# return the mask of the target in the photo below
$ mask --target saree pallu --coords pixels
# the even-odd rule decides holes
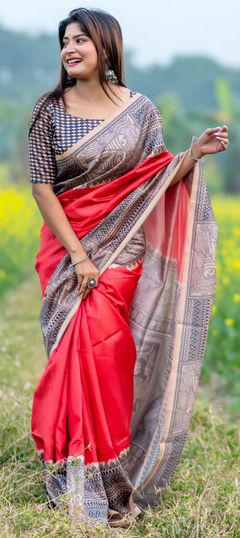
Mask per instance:
[[[216,284],[215,257],[217,230],[202,170],[199,164],[178,184],[168,187],[185,159],[183,154],[173,155],[166,150],[163,139],[161,118],[157,109],[146,96],[138,94],[118,114],[106,120],[57,159],[57,178],[54,190],[74,231],[100,273],[99,284],[83,302],[77,294],[77,278],[68,253],[44,223],[41,232],[41,244],[36,263],[43,295],[40,319],[48,361],[34,395],[32,417],[32,435],[45,466],[47,491],[56,505],[61,506],[63,494],[67,495],[70,515],[82,519],[106,522],[111,513],[125,514],[157,504],[178,463],[187,434],[197,390]]]

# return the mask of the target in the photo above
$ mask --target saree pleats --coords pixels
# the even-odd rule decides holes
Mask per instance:
[[[116,458],[120,452],[130,446],[130,423],[133,401],[133,377],[136,355],[136,349],[129,325],[129,309],[141,272],[141,263],[135,270],[129,271],[122,267],[108,269],[102,277],[97,290],[93,291],[82,304],[72,319],[60,343],[51,355],[34,397],[32,431],[38,450],[43,450],[45,460],[58,461],[67,457],[83,455],[85,463],[104,462]]]
[[[168,187],[185,159],[182,154],[175,156],[166,151],[162,140],[161,121],[157,110],[143,95],[114,119],[78,144],[58,161],[58,180],[56,193],[72,227],[100,274],[98,287],[83,301],[77,294],[77,278],[68,253],[44,223],[41,234],[41,244],[36,263],[43,294],[40,319],[48,362],[34,395],[32,421],[33,436],[47,471],[53,463],[56,470],[46,473],[46,484],[50,497],[60,506],[62,493],[68,494],[70,513],[79,518],[106,522],[110,511],[128,513],[132,505],[130,499],[143,508],[157,504],[178,463],[187,434],[198,385],[216,284],[215,261],[217,230],[202,170],[198,164],[181,182]]]

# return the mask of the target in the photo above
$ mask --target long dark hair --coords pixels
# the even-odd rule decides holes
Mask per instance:
[[[117,78],[117,85],[125,87],[124,65],[123,56],[122,33],[121,28],[117,20],[110,14],[100,9],[79,8],[71,11],[68,17],[59,22],[58,33],[60,48],[61,51],[63,47],[63,39],[65,32],[67,26],[74,22],[78,23],[83,31],[93,42],[97,51],[99,77],[101,86],[108,97],[112,100],[111,96],[107,90],[112,89],[108,84],[105,76],[106,64],[106,60],[104,56],[104,49],[106,53],[108,68],[114,71]],[[61,64],[60,79],[56,87],[52,90],[46,93],[41,97],[45,97],[30,127],[29,134],[43,106],[50,100],[54,98],[58,99],[61,97],[64,103],[64,90],[75,85],[78,79],[69,77],[62,63]]]

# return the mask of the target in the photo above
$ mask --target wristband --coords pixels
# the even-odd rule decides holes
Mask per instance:
[[[88,254],[86,255],[78,260],[78,261],[75,262],[70,264],[73,268],[76,264],[77,264],[87,259],[88,258]]]
[[[193,135],[190,148],[189,152],[189,156],[194,160],[200,162],[204,162],[204,158],[203,157],[199,158],[195,157],[192,152],[192,146],[194,142],[198,140],[198,138],[194,136]]]

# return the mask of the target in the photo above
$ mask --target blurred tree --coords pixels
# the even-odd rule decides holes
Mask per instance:
[[[47,34],[43,34],[36,36],[31,36],[25,33],[6,29],[0,26],[0,51],[2,51],[0,59],[0,96],[10,98],[20,99],[28,97],[31,100],[50,88],[57,82],[58,74],[57,72],[60,65],[59,54],[59,49],[57,41],[57,37]]]
[[[240,95],[240,83],[239,70],[223,66],[212,59],[201,56],[176,56],[169,65],[152,64],[148,67],[137,67],[134,63],[134,50],[124,50],[127,86],[137,90],[146,95],[152,100],[156,100],[159,96],[173,90],[177,93],[179,101],[184,110],[190,110],[197,108],[212,110],[216,109],[217,103],[215,89],[215,81],[223,77],[228,83],[234,95]],[[33,100],[55,85],[59,76],[60,60],[59,47],[57,35],[43,33],[36,36],[31,36],[26,33],[10,30],[0,25],[0,49],[2,53],[0,59],[0,97],[21,99],[24,97]]]
[[[156,103],[163,117],[164,138],[168,149],[174,153],[185,150],[190,144],[192,135],[198,136],[207,126],[213,126],[217,123],[228,123],[230,130],[230,145],[228,151],[215,158],[209,157],[205,165],[213,191],[221,190],[224,181],[225,190],[237,194],[240,190],[240,105],[238,98],[240,91],[240,83],[239,70],[222,66],[213,60],[202,56],[177,57],[167,66],[153,64],[146,68],[142,68],[134,66],[134,50],[124,50],[127,86],[139,91]],[[10,163],[8,168],[15,182],[27,174],[27,141],[28,121],[34,101],[46,91],[54,87],[58,79],[60,63],[57,36],[46,34],[31,36],[21,32],[11,31],[0,26],[0,50],[5,52],[0,57],[0,160]]]
[[[240,194],[240,104],[232,93],[229,84],[226,79],[220,78],[216,83],[216,96],[218,104],[218,110],[216,117],[219,122],[227,124],[229,128],[230,142],[228,150],[224,156],[225,182],[224,186],[226,191],[233,194]]]

